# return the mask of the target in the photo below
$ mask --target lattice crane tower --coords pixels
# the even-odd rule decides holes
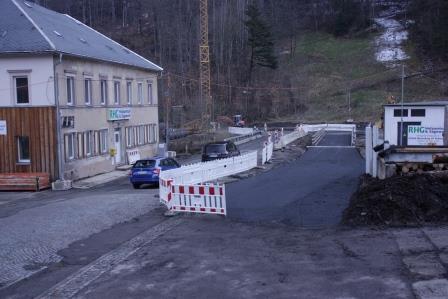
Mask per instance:
[[[208,0],[200,0],[200,68],[200,94],[201,100],[204,105],[205,102],[205,110],[202,117],[203,128],[209,128],[210,123],[213,119],[213,110],[211,92],[210,58],[208,27]]]

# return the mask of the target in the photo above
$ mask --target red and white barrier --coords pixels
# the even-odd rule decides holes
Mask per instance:
[[[269,141],[267,142],[265,142],[265,143],[262,150],[262,164],[265,164],[271,160],[273,153],[274,145],[275,144]]]
[[[159,198],[161,203],[168,207],[169,207],[169,204],[172,198],[172,190],[173,180],[171,179],[160,179],[159,182]]]
[[[225,185],[218,185],[204,184],[216,179],[249,170],[257,166],[257,150],[234,157],[207,162],[193,164],[170,170],[160,172],[159,183],[160,188],[159,192],[160,202],[165,205],[168,209],[174,211],[204,213],[226,215]]]
[[[170,200],[169,207],[171,211],[177,211],[212,214],[226,215],[226,208],[225,185],[172,185],[171,188],[172,199]]]

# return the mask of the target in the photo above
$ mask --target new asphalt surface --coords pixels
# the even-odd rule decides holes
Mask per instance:
[[[228,214],[230,218],[245,221],[265,222],[269,221],[308,227],[319,227],[332,226],[339,223],[343,211],[348,204],[351,195],[356,189],[358,182],[358,177],[362,174],[363,166],[363,161],[356,148],[346,148],[337,146],[351,146],[351,134],[329,133],[321,141],[318,145],[325,146],[321,148],[317,147],[310,148],[301,158],[287,165],[245,180],[228,185],[226,189]]]

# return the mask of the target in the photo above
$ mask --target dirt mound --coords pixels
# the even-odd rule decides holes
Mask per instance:
[[[357,192],[352,196],[349,207],[344,211],[342,224],[355,226],[362,225],[387,225],[392,226],[415,225],[427,223],[444,223],[448,222],[448,172],[440,172],[438,173],[415,174],[413,175],[392,177],[385,180],[379,180],[366,176],[362,176],[360,186]]]

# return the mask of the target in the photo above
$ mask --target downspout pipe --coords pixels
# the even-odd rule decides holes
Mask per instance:
[[[58,179],[63,181],[63,165],[62,144],[62,138],[61,133],[62,135],[61,124],[61,118],[59,98],[59,84],[58,75],[56,69],[58,65],[62,64],[62,60],[63,56],[60,52],[58,58],[53,64],[54,68],[53,73],[54,71],[54,86],[56,113],[56,120],[57,150],[58,172]]]

